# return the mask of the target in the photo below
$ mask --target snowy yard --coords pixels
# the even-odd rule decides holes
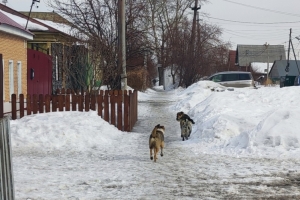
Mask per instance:
[[[32,115],[11,122],[11,126],[15,190],[16,200],[64,199],[85,200],[108,199],[219,199],[300,199],[300,107],[300,87],[263,87],[258,89],[248,88],[235,89],[231,91],[225,89],[216,84],[204,81],[200,81],[185,89],[178,89],[165,92],[159,86],[139,94],[138,121],[131,133],[121,132],[100,118],[96,112],[66,112]],[[148,143],[150,133],[157,123],[166,126],[164,155],[155,164],[150,158]],[[175,119],[178,111],[184,111],[196,122],[189,140],[181,141],[179,124]]]

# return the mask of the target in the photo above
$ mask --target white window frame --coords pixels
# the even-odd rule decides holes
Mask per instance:
[[[11,100],[11,95],[14,94],[14,71],[13,60],[9,60],[8,62],[9,74],[9,93],[10,95],[9,99]]]
[[[22,95],[22,65],[21,61],[18,61],[17,63],[18,77],[18,98],[21,93]]]
[[[3,66],[3,100],[5,100],[5,83],[4,78],[5,80],[4,76],[5,78],[5,69],[4,71],[5,65],[4,66],[5,63],[3,58],[2,62]]]

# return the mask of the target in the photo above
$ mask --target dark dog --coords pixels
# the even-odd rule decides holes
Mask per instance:
[[[154,152],[154,162],[156,162],[157,158],[157,154],[161,149],[161,154],[159,155],[163,156],[164,141],[164,137],[165,127],[159,124],[157,125],[156,125],[151,134],[149,138],[150,157],[151,161],[153,158],[152,149]]]
[[[185,119],[189,120],[192,124],[196,124],[195,123],[188,115],[183,112],[178,112],[176,118],[177,121],[185,120]]]
[[[190,135],[192,131],[192,124],[196,124],[195,123],[187,114],[184,114],[184,112],[178,112],[176,118],[176,120],[180,122],[181,134],[182,140],[185,141],[183,140],[188,140],[188,138]]]

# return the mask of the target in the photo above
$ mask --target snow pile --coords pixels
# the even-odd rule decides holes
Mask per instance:
[[[300,109],[298,105],[300,101],[300,87],[288,87],[284,88],[274,87],[263,87],[259,89],[241,88],[235,88],[234,91],[224,90],[224,92],[216,92],[211,90],[211,82],[201,81],[178,93],[182,100],[172,107],[174,110],[183,111],[190,115],[196,122],[190,142],[194,143],[195,146],[194,151],[204,151],[208,153],[245,154],[251,154],[271,156],[285,156],[288,151],[290,156],[296,156],[290,151],[300,152],[299,146],[300,137],[298,125]]]

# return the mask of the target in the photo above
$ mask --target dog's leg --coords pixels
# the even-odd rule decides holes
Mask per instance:
[[[164,145],[164,141],[162,141],[161,146],[161,156],[163,156],[163,151]]]
[[[155,146],[154,151],[154,162],[156,162],[157,158],[157,148]]]
[[[189,138],[192,131],[192,126],[189,122],[188,130],[189,128],[189,132],[188,136]]]
[[[150,159],[153,160],[152,149],[150,147]]]

